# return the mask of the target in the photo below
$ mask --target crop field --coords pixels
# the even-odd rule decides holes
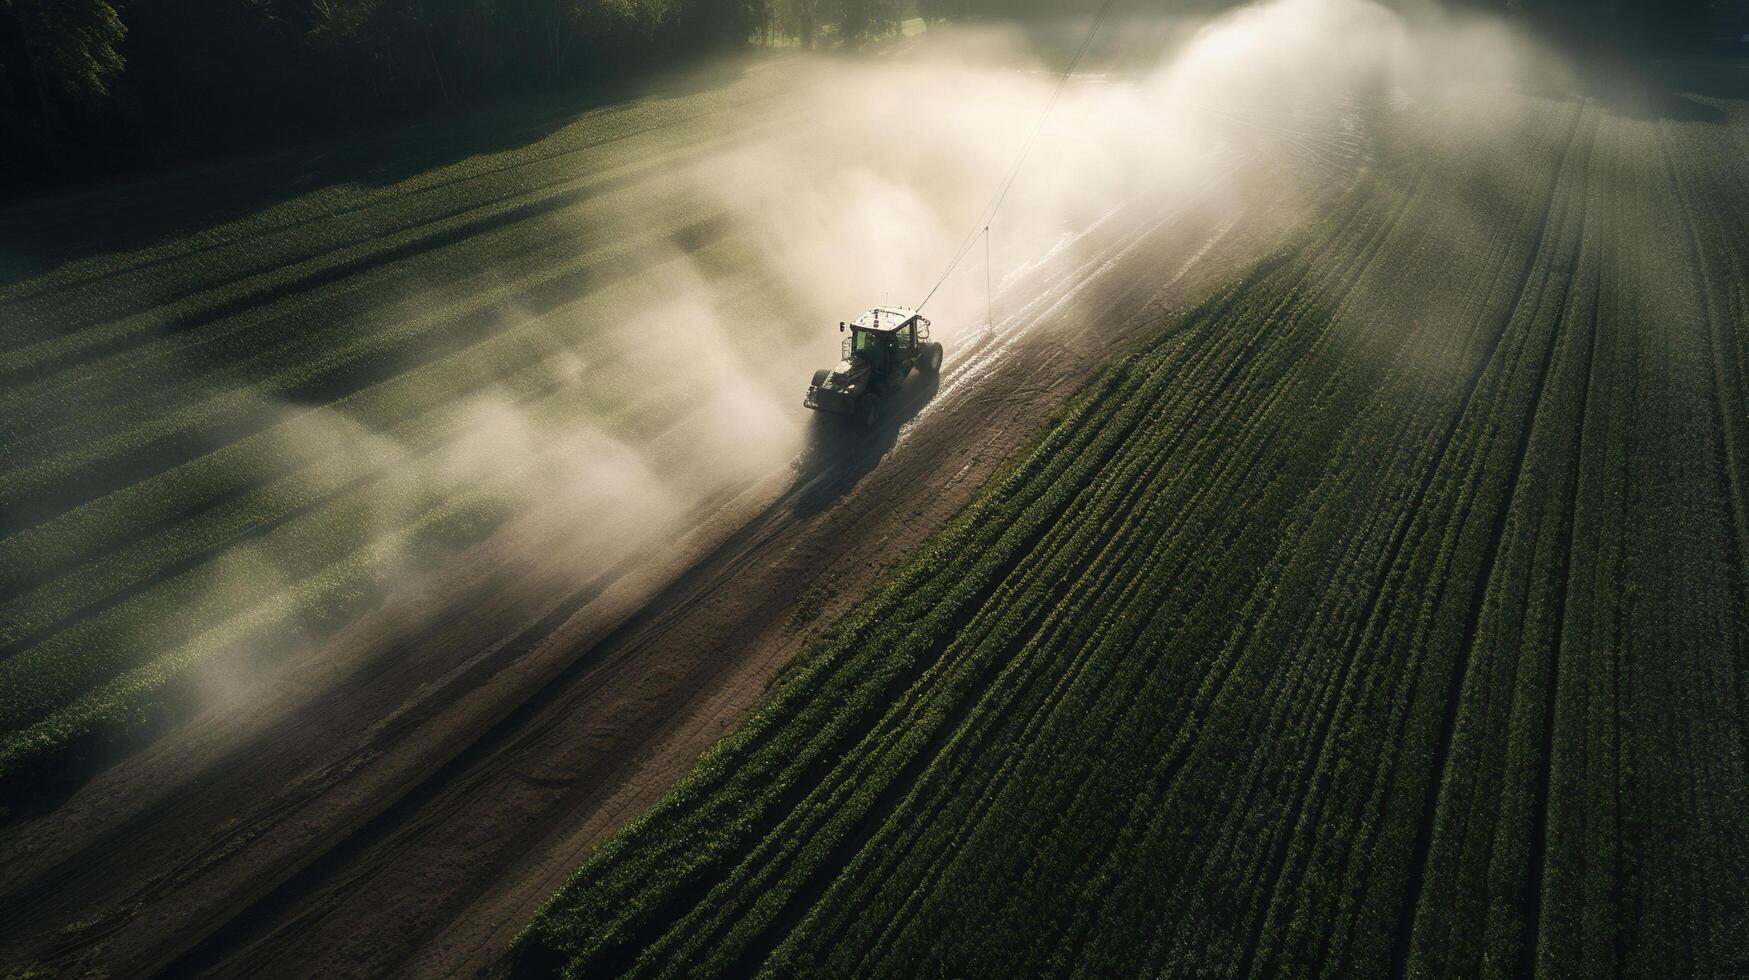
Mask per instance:
[[[594,844],[653,802],[763,693],[783,662],[970,500],[1109,359],[1151,328],[1153,310],[1198,299],[1348,187],[1371,151],[1362,120],[1336,97],[1281,113],[1203,100],[1203,69],[1061,86],[1016,32],[978,29],[838,59],[765,49],[628,83],[626,92],[563,91],[454,110],[352,139],[163,173],[2,207],[0,211],[0,745],[0,972],[127,976],[469,974],[502,966],[510,941]],[[802,385],[840,351],[835,321],[934,281],[1006,173],[1016,200],[928,307],[949,362],[904,381],[873,429],[805,412]],[[902,127],[920,149],[867,142]],[[1019,146],[1033,147],[1025,172],[1008,170]]]
[[[595,851],[517,941],[522,966],[577,976],[1472,975],[1720,975],[1749,974],[1749,967],[1749,317],[1749,105],[1690,99],[1681,113],[1527,96],[1460,139],[1404,110],[1381,126],[1379,160],[1330,215],[1203,303],[1177,314],[1086,389],[1030,451],[789,669],[765,701],[658,805]]]
[[[769,63],[739,77],[562,117],[525,110],[527,134],[496,118],[484,130],[515,149],[440,133],[402,136],[406,176],[308,152],[138,190],[125,185],[81,199],[15,210],[0,304],[0,782],[6,800],[25,799],[94,758],[188,712],[210,689],[215,665],[269,663],[275,652],[342,626],[420,562],[480,539],[582,460],[595,465],[624,445],[684,444],[678,423],[714,406],[677,395],[701,374],[662,365],[682,353],[660,338],[629,340],[648,325],[619,311],[662,309],[648,297],[676,280],[699,283],[692,317],[731,305],[760,328],[736,332],[721,356],[766,365],[808,321],[768,314],[788,302],[751,263],[732,214],[685,189],[673,174],[795,117],[793,68]],[[204,195],[247,216],[183,233],[165,217]],[[690,446],[643,457],[680,481]],[[586,424],[592,445],[530,436]],[[86,258],[35,267],[58,249]],[[381,168],[382,148],[358,155]]]

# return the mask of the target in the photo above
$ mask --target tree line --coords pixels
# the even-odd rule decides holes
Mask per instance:
[[[853,43],[897,30],[907,0],[0,0],[0,174],[73,176],[138,166],[181,155],[291,142],[376,119],[492,96],[626,77],[686,58],[737,47],[762,37]]]
[[[182,155],[294,142],[374,119],[442,107],[477,98],[625,77],[684,58],[764,40],[787,39],[803,46],[850,45],[896,32],[907,14],[933,20],[1074,14],[1096,8],[1103,0],[0,0],[0,178],[51,175],[66,178],[131,168]],[[1694,36],[1736,0],[1455,0],[1581,31],[1611,30],[1636,36]],[[1214,0],[1125,0],[1133,6],[1177,10],[1232,5]]]

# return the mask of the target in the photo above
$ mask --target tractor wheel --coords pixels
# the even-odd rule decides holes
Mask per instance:
[[[938,343],[929,343],[920,361],[920,366],[925,374],[937,374],[941,368],[943,357],[943,346]]]
[[[883,409],[882,399],[874,395],[865,395],[859,400],[857,408],[857,416],[858,420],[864,428],[874,429],[881,420]]]
[[[820,369],[814,373],[811,387],[816,388],[822,387],[827,379],[830,375],[830,369]]]

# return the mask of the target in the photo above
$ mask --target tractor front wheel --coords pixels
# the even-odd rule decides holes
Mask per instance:
[[[858,420],[864,428],[872,429],[880,423],[883,412],[882,400],[876,396],[871,394],[862,396],[858,403],[857,412]]]
[[[926,374],[935,374],[939,372],[943,359],[943,346],[938,343],[929,343],[926,347],[920,360],[920,365]]]

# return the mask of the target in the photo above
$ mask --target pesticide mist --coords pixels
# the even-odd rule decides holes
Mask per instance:
[[[356,418],[350,400],[318,405],[255,399],[283,452],[316,465],[380,471],[346,513],[372,542],[343,577],[351,593],[384,594],[443,554],[480,542],[517,560],[561,563],[587,578],[631,562],[667,568],[776,498],[819,442],[865,439],[852,427],[807,413],[800,403],[811,372],[838,360],[838,324],[875,305],[914,306],[939,285],[926,310],[947,355],[939,401],[952,398],[1022,342],[1078,322],[1074,302],[1038,303],[1042,282],[1069,269],[1096,275],[1111,248],[1179,235],[1181,246],[1231,231],[1260,209],[1314,221],[1316,205],[1366,171],[1375,124],[1401,112],[1450,120],[1452,140],[1487,121],[1533,61],[1528,44],[1494,22],[1392,11],[1365,0],[1275,0],[1210,19],[1134,19],[1105,25],[1076,75],[1060,86],[1065,58],[1088,28],[1080,21],[1027,26],[940,26],[874,56],[761,58],[736,71],[777,74],[782,90],[759,121],[660,163],[660,178],[598,193],[566,233],[599,246],[618,271],[561,302],[508,313],[489,357],[514,349],[524,366],[433,411],[443,423],[393,429]],[[266,539],[203,572],[218,604],[232,606],[270,591],[327,588]],[[359,605],[342,601],[329,619],[343,622]],[[1011,174],[1014,182],[991,219],[990,204]],[[422,297],[411,295],[397,309],[419,313]]]
[[[1013,27],[938,28],[885,56],[790,63],[797,95],[774,112],[770,127],[668,173],[668,207],[727,217],[727,242],[650,241],[642,232],[651,201],[628,200],[615,229],[647,262],[639,276],[540,317],[560,382],[598,392],[599,415],[591,420],[519,418],[513,403],[499,404],[486,416],[520,434],[509,441],[469,434],[457,451],[538,458],[570,429],[630,433],[600,465],[612,469],[635,457],[678,510],[791,459],[802,447],[813,421],[797,407],[810,369],[836,360],[837,324],[874,305],[916,306],[982,219],[1057,86],[1062,43],[1087,25],[1065,21],[1032,34]],[[1189,209],[1220,215],[1324,190],[1319,182],[1349,180],[1366,165],[1369,114],[1385,111],[1435,112],[1455,98],[1485,104],[1524,74],[1529,48],[1498,24],[1406,16],[1364,0],[1278,0],[1205,21],[1146,20],[1106,25],[1079,77],[1066,84],[990,227],[997,317],[1029,298],[1012,292],[1031,268],[1074,251],[1090,227]],[[946,280],[927,311],[953,357],[988,329],[985,256],[975,247]],[[639,406],[657,398],[685,403],[680,422],[638,433]],[[562,494],[562,481],[525,488],[539,499]],[[640,533],[635,521],[613,527],[614,536]]]

